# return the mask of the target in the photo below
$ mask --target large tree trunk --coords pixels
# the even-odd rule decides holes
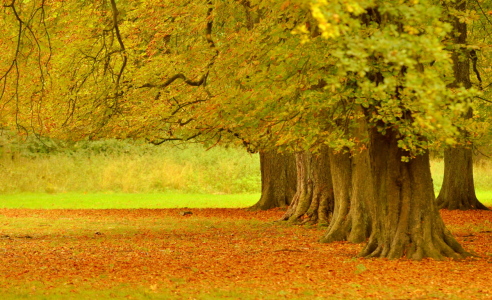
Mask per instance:
[[[461,258],[468,255],[445,227],[435,201],[428,154],[419,155],[408,162],[402,162],[401,157],[408,154],[397,146],[397,133],[389,130],[384,136],[374,128],[370,132],[370,146],[371,162],[374,184],[375,198],[370,208],[372,227],[371,235],[367,244],[361,253],[361,256],[371,257],[400,258],[405,256],[412,259],[420,259],[427,257],[438,259],[442,259],[446,257]]]
[[[473,173],[472,148],[461,145],[459,145],[454,148],[445,150],[444,155],[444,175],[442,187],[437,200],[439,208],[468,210],[469,209],[489,209],[477,199],[475,192]],[[463,86],[467,89],[471,87],[470,74],[470,68],[468,50],[458,47],[452,53],[454,81],[449,87],[454,88]],[[460,45],[465,45],[467,41],[467,24],[460,22],[458,18],[452,17],[453,30],[452,37],[455,44]],[[460,1],[453,5],[456,10],[465,12],[467,1]],[[471,108],[463,117],[469,119],[473,117],[473,112]],[[462,131],[463,136],[467,135],[467,131]]]
[[[465,210],[472,209],[482,209],[486,210],[489,209],[477,199],[475,192],[473,174],[472,149],[459,146],[454,148],[446,149],[444,153],[444,173],[443,184],[437,200],[437,204],[439,208],[454,210],[455,209]]]
[[[303,223],[312,223],[327,224],[329,216],[333,209],[333,187],[331,182],[331,178],[328,149],[324,147],[317,156],[307,152],[301,152],[296,154],[297,177],[297,191],[293,198],[292,202],[281,220],[287,220],[291,222],[297,222],[302,219]]]
[[[262,185],[262,192],[260,200],[249,209],[254,210],[265,210],[280,207],[285,207],[289,205],[296,192],[296,167],[294,154],[283,153],[283,154],[272,151],[265,152],[260,152],[261,179]]]

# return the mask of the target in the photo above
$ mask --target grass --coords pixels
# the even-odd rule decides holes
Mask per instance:
[[[0,147],[0,203],[0,207],[19,208],[159,208],[182,207],[247,207],[258,201],[261,184],[260,167],[258,155],[252,155],[240,148],[225,148],[217,147],[207,150],[199,145],[174,146],[170,145],[156,146],[111,140],[106,140],[72,145],[70,148],[53,151],[33,140],[29,143],[19,144],[15,150]],[[476,191],[478,199],[486,205],[492,206],[492,162],[482,159],[474,166]],[[444,164],[442,159],[433,159],[431,164],[436,195],[441,188]]]
[[[476,193],[478,199],[485,205],[489,207],[492,207],[492,191],[490,190],[487,191],[477,190]]]
[[[166,193],[132,194],[124,193],[93,193],[89,194],[77,193],[61,193],[57,194],[35,193],[21,193],[0,195],[0,208],[19,208],[42,209],[125,209],[148,208],[182,208],[186,207],[191,208],[237,208],[253,206],[259,199],[261,194],[227,194],[223,195],[201,194],[188,194],[168,192]]]
[[[274,292],[267,289],[246,289],[236,288],[232,290],[224,289],[210,289],[202,294],[193,289],[189,288],[185,282],[181,282],[177,280],[175,286],[180,290],[164,290],[159,287],[149,286],[131,286],[124,284],[110,289],[100,290],[91,289],[89,285],[74,289],[61,284],[52,288],[48,292],[43,295],[37,294],[36,290],[47,288],[41,283],[34,283],[21,286],[14,293],[5,295],[2,299],[6,300],[29,299],[45,299],[54,300],[77,299],[85,299],[89,300],[96,299],[133,299],[137,300],[144,299],[168,300],[195,299],[206,300],[225,299],[250,300],[263,299],[267,300],[284,299],[304,299],[309,300],[342,299],[336,295],[328,296],[321,296],[316,292],[308,290],[306,286],[294,287],[296,289],[305,289],[302,293],[293,292],[290,288]],[[358,295],[362,286],[343,286],[345,296],[343,299],[361,299]],[[451,295],[437,292],[431,296],[441,299],[456,300],[463,298],[449,296]],[[363,288],[371,289],[376,293],[381,293],[378,287]],[[391,295],[397,295],[402,293],[395,290],[388,293]]]
[[[211,289],[202,294],[198,293],[194,290],[187,287],[186,282],[181,282],[177,280],[175,286],[180,290],[164,290],[158,286],[132,286],[125,284],[109,289],[101,290],[97,290],[91,289],[90,285],[75,288],[61,284],[53,287],[43,294],[36,293],[37,290],[43,290],[47,287],[42,283],[36,282],[20,286],[13,293],[2,296],[3,300],[32,299],[44,299],[55,300],[78,299],[82,300],[105,299],[124,299],[145,300],[149,299],[164,300],[174,300],[189,299],[212,300],[221,299],[236,300],[250,300],[263,299],[267,300],[286,299],[325,300],[356,299],[370,299],[375,297],[362,298],[359,296],[361,289],[367,290],[368,294],[379,295],[386,295],[387,299],[399,299],[398,296],[402,294],[402,290],[395,288],[387,288],[381,291],[381,287],[375,286],[361,286],[356,284],[343,286],[344,294],[343,298],[337,295],[325,296],[320,296],[320,292],[311,291],[304,285],[292,287],[297,290],[303,290],[301,293],[295,292],[289,288],[275,292],[265,289],[246,289],[236,288],[232,290],[224,289]],[[405,287],[404,295],[416,295],[423,294],[429,296],[425,298],[416,298],[419,299],[434,299],[463,300],[464,298],[449,293],[445,293],[437,290],[426,293],[419,288]],[[469,292],[475,292],[480,295],[479,289]]]
[[[50,289],[45,295],[36,294],[35,290],[46,289],[42,283],[33,283],[18,287],[12,294],[5,295],[2,299],[6,300],[29,299],[47,299],[51,300],[82,299],[90,300],[95,299],[130,299],[141,300],[154,299],[158,300],[191,299],[201,299],[205,300],[224,299],[241,299],[248,300],[259,299],[255,296],[246,295],[248,291],[242,291],[239,289],[232,291],[227,291],[220,289],[213,289],[202,295],[197,295],[197,293],[184,287],[185,283],[177,281],[176,286],[183,286],[179,292],[160,289],[152,286],[131,286],[124,284],[110,289],[100,290],[93,290],[90,285],[79,287],[75,289],[63,285],[63,283]],[[269,291],[256,291],[256,295],[269,295]],[[276,295],[271,295],[267,298],[261,299],[279,299]],[[304,297],[304,299],[323,299],[321,298]]]
[[[159,146],[137,145],[114,141],[107,141],[107,145],[98,143],[90,144],[91,148],[85,148],[47,154],[26,152],[19,153],[9,152],[0,153],[0,193],[65,193],[69,192],[86,193],[99,193],[103,192],[124,193],[159,193],[173,191],[184,193],[230,194],[247,193],[259,193],[261,186],[259,156],[247,153],[244,149],[215,147],[207,151],[203,146],[193,144],[179,147],[170,145]]]

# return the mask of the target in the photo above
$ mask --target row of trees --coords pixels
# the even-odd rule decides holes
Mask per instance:
[[[486,131],[489,71],[480,65],[490,48],[485,26],[490,26],[487,3],[475,1],[471,9],[466,1],[352,1],[301,0],[273,1],[239,0],[153,1],[72,1],[53,0],[49,1],[4,1],[0,36],[3,59],[0,69],[3,126],[17,126],[19,131],[68,139],[93,139],[109,137],[145,139],[157,144],[169,141],[193,141],[207,144],[238,143],[251,152],[261,152],[263,195],[255,208],[263,209],[290,204],[283,220],[327,223],[328,229],[322,241],[344,240],[367,243],[361,256],[423,258],[463,257],[468,255],[444,226],[437,208],[484,208],[474,194],[470,143]],[[443,188],[436,203],[429,166],[429,150],[444,149],[446,167]]]

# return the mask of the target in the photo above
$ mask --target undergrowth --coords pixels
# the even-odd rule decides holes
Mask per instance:
[[[30,145],[23,144],[4,147],[0,157],[0,193],[14,193],[25,192],[38,193],[85,192],[89,193],[102,192],[143,193],[175,191],[190,193],[224,194],[245,193],[257,193],[261,190],[259,156],[247,153],[244,149],[215,147],[208,150],[200,145],[194,144],[175,146],[166,144],[157,146],[112,140],[94,142],[85,142],[63,147],[47,146],[38,142]]]

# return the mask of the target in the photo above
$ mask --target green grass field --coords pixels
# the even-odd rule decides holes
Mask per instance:
[[[477,198],[485,205],[489,207],[492,207],[492,191],[483,191],[477,190],[479,191],[476,191]]]
[[[102,209],[165,208],[188,207],[202,208],[207,207],[220,207],[227,208],[252,206],[260,197],[261,181],[259,154],[251,155],[241,148],[228,148],[216,147],[208,150],[202,146],[194,144],[177,146],[163,145],[158,147],[126,141],[106,140],[79,144],[49,152],[34,140],[28,144],[24,143],[7,151],[5,146],[0,155],[0,208],[82,209],[87,208]],[[474,179],[478,197],[485,205],[492,206],[492,161],[480,160],[474,167]],[[442,159],[434,159],[430,162],[436,196],[441,187],[444,165]]]
[[[0,195],[0,208],[59,209],[110,209],[163,208],[236,208],[249,207],[259,200],[261,194],[230,194],[224,195],[202,194],[194,194],[172,193],[167,193],[132,194],[118,193],[94,193],[90,194],[78,193],[63,193],[57,194],[35,193],[23,193]]]
[[[78,193],[63,193],[57,194],[35,193],[26,193],[8,194],[0,195],[0,208],[44,209],[127,209],[148,208],[152,209],[177,208],[243,208],[251,206],[259,200],[261,194],[230,194],[224,195],[202,194],[192,194],[174,193],[170,192],[168,193],[132,194],[118,193],[94,193],[90,194]],[[477,191],[477,196],[481,202],[492,208],[492,191]]]
[[[139,193],[144,194],[174,192],[190,194],[239,194],[260,192],[261,184],[259,154],[252,155],[240,148],[224,148],[218,147],[207,150],[201,145],[174,146],[170,145],[159,146],[139,145],[110,141],[105,143],[89,143],[90,149],[83,148],[73,152],[66,151],[46,154],[25,152],[18,154],[10,152],[0,153],[0,194],[21,193],[49,193],[54,194],[73,193]]]
[[[492,161],[487,161],[483,160],[478,163],[474,165],[474,180],[477,198],[486,206],[492,207],[492,172],[489,171],[492,170]],[[431,161],[431,170],[434,183],[434,187],[436,195],[437,196],[441,187],[443,179],[444,163],[442,159],[435,159]]]

